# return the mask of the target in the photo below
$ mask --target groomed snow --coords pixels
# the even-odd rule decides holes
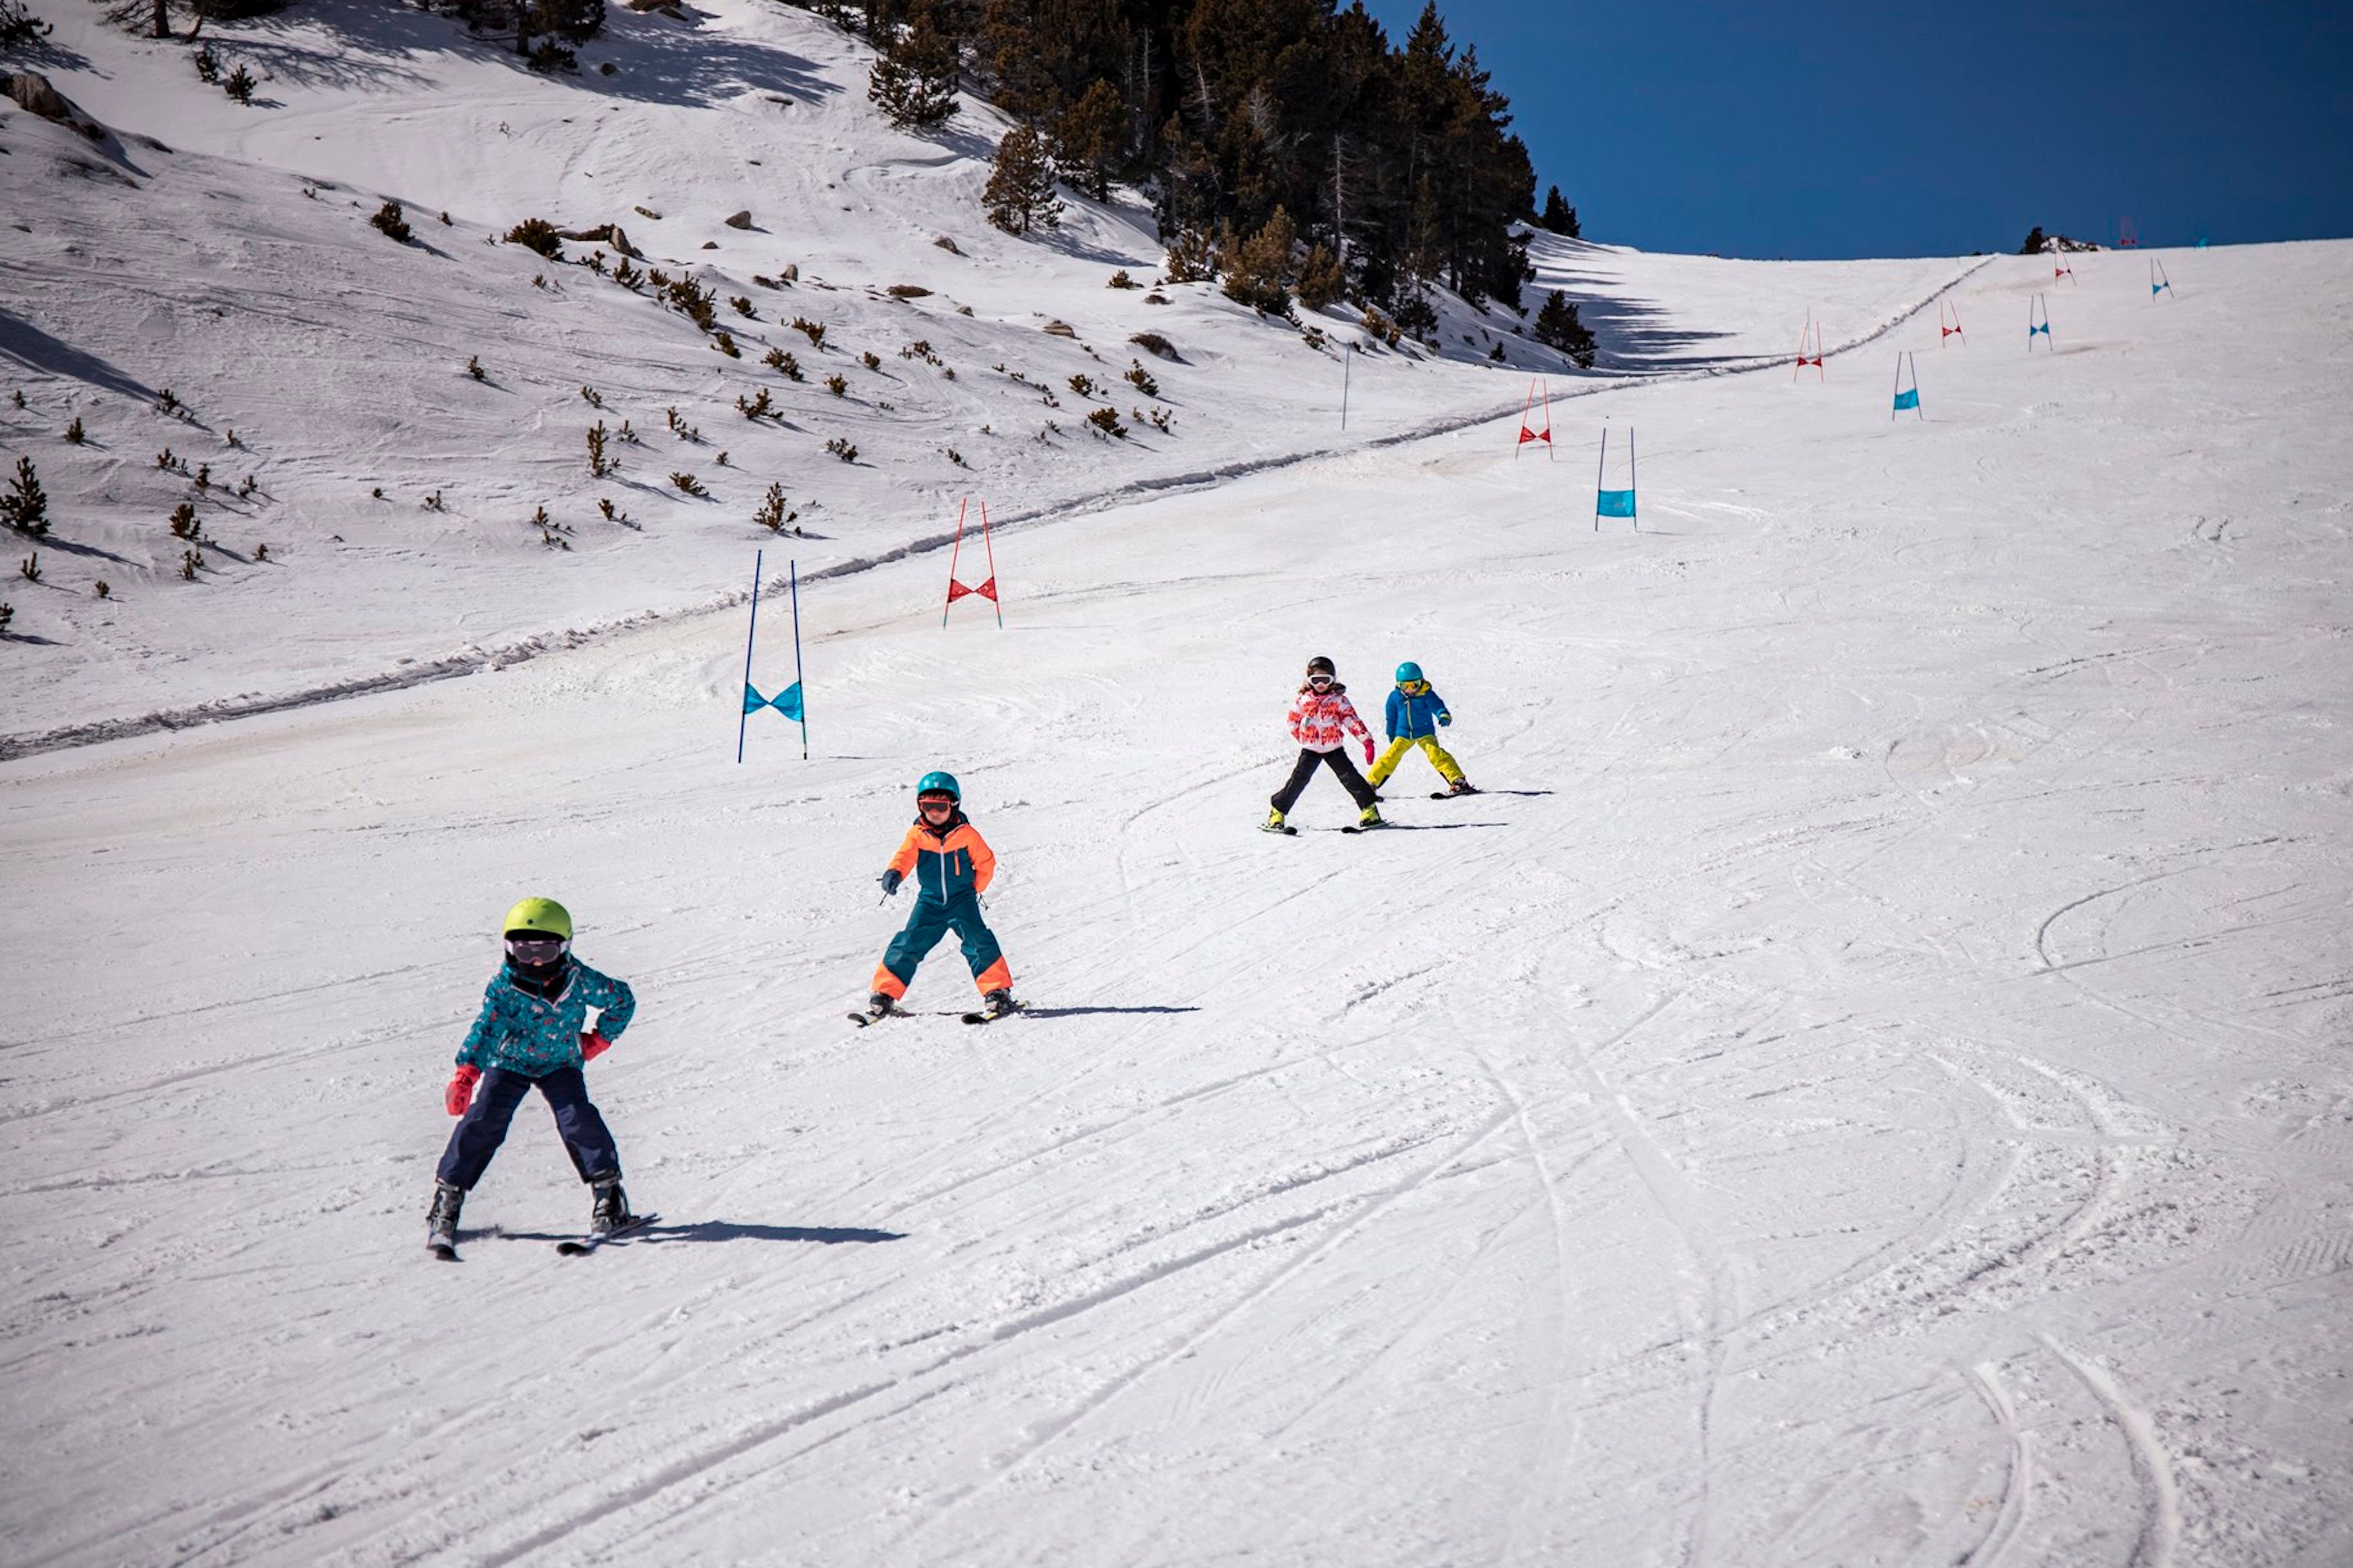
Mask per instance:
[[[0,763],[8,985],[0,1083],[0,1558],[16,1564],[1658,1563],[2337,1564],[2353,1557],[2347,822],[2353,465],[2341,434],[2353,245],[2160,252],[2179,294],[2151,300],[2139,255],[2084,256],[2050,300],[2056,352],[2025,351],[2036,258],[1813,268],[1779,313],[1877,328],[1869,309],[1944,268],[1969,341],[1939,347],[1933,306],[1812,373],[1693,374],[1767,351],[1777,266],[1548,251],[1545,266],[1612,267],[1695,345],[1659,377],[1554,405],[1557,460],[1514,448],[1514,417],[1064,514],[1040,467],[1034,520],[997,541],[1006,628],[968,600],[941,629],[936,552],[803,586],[812,761],[772,713],[733,763],[742,615],[681,616],[467,679]],[[652,1232],[586,1261],[554,1256],[587,1206],[542,1113],[529,1109],[470,1205],[462,1265],[429,1264],[419,1246],[450,1058],[494,960],[498,914],[526,891],[570,904],[583,956],[638,988],[638,1021],[589,1074]],[[976,1031],[952,944],[923,967],[910,1018],[856,1032],[843,1019],[898,919],[872,885],[927,767],[954,768],[1003,867],[988,909],[1033,1015]],[[1303,658],[1325,652],[1369,710],[1397,659],[1419,660],[1456,712],[1447,741],[1487,795],[1440,803],[1419,757],[1389,791],[1398,833],[1342,841],[1340,796],[1320,781],[1283,840],[1253,830],[1290,752],[1279,719]],[[372,625],[332,658],[282,601],[222,591],[196,661],[256,656],[288,683],[396,656]],[[363,602],[527,627],[507,593],[551,559],[367,571]],[[1471,366],[1398,366],[1388,431],[1502,401]],[[1589,517],[1602,421],[1641,443],[1641,531]],[[667,609],[692,574],[623,541],[595,592]],[[1259,450],[1330,445],[1305,393],[1264,393]],[[1925,420],[1888,418],[1895,352],[1917,351]],[[790,679],[785,624],[768,600],[755,682]],[[752,539],[712,529],[700,559],[747,574]],[[163,655],[60,677],[100,695]],[[869,549],[932,514],[911,500],[871,522]],[[1683,310],[1669,285],[1705,270],[1713,304]]]

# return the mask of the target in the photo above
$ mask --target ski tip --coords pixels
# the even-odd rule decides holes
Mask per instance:
[[[455,1247],[447,1244],[428,1243],[428,1255],[437,1260],[448,1262],[459,1262],[459,1255]]]

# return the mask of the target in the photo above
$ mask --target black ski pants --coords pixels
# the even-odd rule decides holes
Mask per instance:
[[[1287,815],[1304,790],[1319,764],[1328,766],[1361,810],[1375,805],[1375,789],[1364,779],[1342,748],[1324,752],[1303,748],[1287,781],[1270,800],[1274,810]]]
[[[439,1180],[469,1192],[478,1183],[506,1136],[512,1117],[532,1089],[537,1088],[551,1108],[560,1135],[582,1181],[589,1183],[619,1176],[618,1152],[606,1122],[588,1098],[583,1071],[566,1068],[537,1079],[494,1067],[484,1073],[469,1109],[451,1135],[437,1173]]]

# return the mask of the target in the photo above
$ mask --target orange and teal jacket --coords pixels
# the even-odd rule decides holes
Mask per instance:
[[[888,866],[903,879],[913,875],[922,900],[941,904],[961,896],[985,891],[993,877],[995,858],[978,832],[959,810],[952,814],[945,826],[936,833],[919,817],[908,832]]]

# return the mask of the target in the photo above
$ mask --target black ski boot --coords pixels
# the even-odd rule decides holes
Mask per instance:
[[[1009,989],[999,989],[984,994],[982,1009],[964,1016],[964,1021],[970,1024],[983,1024],[996,1020],[1018,1010],[1019,1006]]]
[[[895,1010],[895,1001],[886,994],[877,992],[871,994],[868,1002],[867,1014],[871,1019],[879,1019],[888,1016]]]
[[[444,1259],[454,1260],[458,1228],[465,1195],[465,1190],[437,1180],[432,1203],[428,1212],[428,1249]]]
[[[615,1175],[598,1180],[594,1186],[591,1229],[596,1235],[609,1235],[634,1223],[619,1177]]]

